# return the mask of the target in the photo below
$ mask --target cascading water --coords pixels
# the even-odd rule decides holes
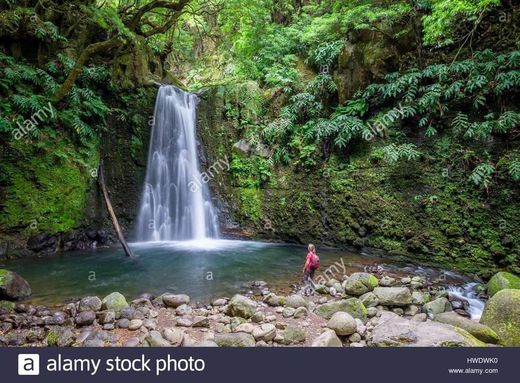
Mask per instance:
[[[137,221],[136,237],[138,241],[162,241],[218,238],[218,228],[216,212],[211,202],[208,186],[200,181],[201,177],[197,152],[196,131],[196,107],[198,100],[197,96],[172,86],[161,86],[157,94],[144,189]]]
[[[470,315],[472,320],[479,320],[481,316],[484,309],[485,303],[482,299],[479,298],[478,294],[475,290],[476,283],[468,283],[463,286],[452,286],[448,287],[448,292],[450,296],[459,300],[466,302],[466,310]]]

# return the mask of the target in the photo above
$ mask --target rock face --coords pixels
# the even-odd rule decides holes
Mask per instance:
[[[347,336],[355,333],[357,328],[357,324],[354,318],[349,314],[345,312],[337,312],[332,315],[331,319],[327,322],[327,327],[333,330],[337,335],[342,336]]]
[[[355,298],[350,298],[337,301],[325,303],[317,307],[315,311],[316,314],[325,318],[326,319],[330,319],[334,313],[339,312],[345,312],[349,313],[352,317],[360,319],[364,321],[367,317],[367,310],[363,304],[359,299]]]
[[[223,347],[255,347],[255,340],[253,336],[249,334],[242,332],[237,332],[239,333],[217,334],[215,337],[215,341],[218,346]]]
[[[373,290],[373,292],[379,300],[379,305],[390,306],[406,306],[412,304],[412,296],[410,290],[406,287],[378,287]]]
[[[15,272],[3,269],[0,269],[0,299],[15,300],[23,299],[29,297],[31,294],[31,289],[27,281]]]
[[[488,326],[498,334],[499,343],[505,346],[509,346],[516,347],[520,346],[520,289],[506,289],[500,291],[490,298],[485,307],[480,322],[481,323]]]
[[[498,335],[489,327],[472,320],[466,318],[454,312],[445,312],[434,316],[434,321],[451,325],[460,328],[464,329],[476,338],[486,343],[490,343],[495,344],[498,342]]]
[[[227,314],[231,316],[236,316],[248,319],[253,316],[256,310],[257,306],[256,302],[242,295],[236,294],[238,295],[233,296],[228,305]]]
[[[353,274],[344,281],[342,286],[347,294],[352,295],[359,296],[372,291],[376,287],[378,286],[378,281],[376,277],[368,273],[361,272]]]
[[[325,330],[322,334],[317,337],[312,343],[312,347],[342,347],[342,343],[340,339],[339,339],[334,331],[330,330]]]
[[[117,313],[121,311],[123,309],[129,306],[125,298],[121,293],[117,292],[113,292],[105,297],[102,301],[102,308],[105,310],[111,310]]]
[[[369,344],[376,347],[401,346],[424,347],[460,347],[485,346],[485,344],[474,337],[465,330],[441,323],[429,321],[423,322],[414,321],[403,318],[391,312],[384,311],[378,321],[372,333],[372,338]]]
[[[489,296],[491,297],[501,290],[508,289],[520,289],[520,277],[510,273],[506,272],[499,272],[493,276],[490,280],[487,285],[487,291]]]

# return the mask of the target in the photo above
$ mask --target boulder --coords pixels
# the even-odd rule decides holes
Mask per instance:
[[[369,292],[364,294],[359,297],[360,300],[366,308],[375,307],[379,305],[379,300],[376,295],[372,292]]]
[[[330,330],[325,330],[323,333],[316,338],[314,340],[312,343],[312,347],[342,347],[342,343],[334,331]]]
[[[75,323],[79,326],[83,326],[90,325],[95,321],[96,317],[96,316],[95,312],[91,311],[83,311],[78,314],[75,318]]]
[[[264,299],[264,302],[270,306],[274,306],[273,307],[282,305],[281,304],[281,300],[280,297],[273,293],[269,293]]]
[[[184,336],[184,331],[181,329],[174,327],[170,328],[167,328],[163,329],[162,334],[163,338],[167,340],[171,345],[175,346],[179,346],[182,344]]]
[[[215,343],[220,347],[255,347],[255,341],[254,337],[250,334],[242,332],[235,333],[215,334]]]
[[[334,313],[341,311],[349,313],[352,317],[361,319],[361,320],[365,321],[367,317],[367,311],[364,305],[359,299],[355,298],[350,298],[348,299],[344,299],[337,301],[332,302],[328,302],[317,307],[315,311],[316,314],[325,318],[326,319],[330,319]]]
[[[520,289],[520,277],[510,273],[506,272],[498,272],[491,278],[487,285],[487,291],[489,296],[491,297],[501,290],[506,289]]]
[[[180,306],[185,304],[189,304],[190,300],[189,296],[184,294],[163,294],[162,296],[162,300],[164,304],[168,307],[176,308]]]
[[[257,307],[256,302],[242,295],[236,294],[238,295],[233,296],[228,304],[227,311],[227,315],[241,317],[247,319],[253,316],[256,311]]]
[[[27,281],[15,272],[4,269],[0,269],[0,299],[13,300],[18,300],[26,298],[31,295],[31,289]]]
[[[102,308],[105,310],[111,310],[117,313],[118,313],[123,309],[129,306],[124,296],[118,292],[114,292],[110,294],[103,298],[102,303]]]
[[[431,318],[438,314],[449,311],[453,311],[450,303],[448,299],[443,297],[434,300],[423,305],[423,312],[425,313]]]
[[[357,324],[355,320],[351,315],[346,312],[335,312],[332,316],[327,323],[327,327],[333,330],[337,335],[342,336],[347,336],[355,333],[357,328]]]
[[[248,156],[251,152],[252,149],[250,144],[245,140],[244,139],[240,139],[239,141],[234,144],[233,145],[233,150],[237,153],[241,155]]]
[[[516,347],[520,347],[520,289],[506,289],[498,292],[490,298],[486,304],[481,318],[480,323],[488,326],[496,332],[499,339],[499,343],[505,346]]]
[[[379,304],[385,306],[407,306],[412,304],[412,296],[410,290],[406,287],[378,287],[373,290],[373,292],[379,300]]]
[[[368,345],[378,347],[401,347],[405,346],[418,347],[481,347],[486,345],[463,329],[439,322],[429,321],[424,322],[407,319],[388,311],[383,311],[372,332],[372,337]]]
[[[435,315],[434,320],[438,322],[448,324],[465,330],[476,338],[486,343],[491,343],[496,344],[498,341],[498,335],[489,327],[472,320],[468,319],[453,312],[446,312]]]
[[[263,341],[267,342],[272,340],[275,338],[276,334],[276,327],[272,324],[262,324],[262,325],[254,328],[252,332],[252,334],[256,341]]]
[[[102,303],[101,299],[96,296],[88,296],[90,297],[85,297],[80,300],[79,305],[79,310],[80,312],[85,311],[98,311],[102,308]]]
[[[298,294],[287,296],[285,304],[288,307],[294,308],[296,309],[300,307],[304,307],[306,308],[308,304],[306,299],[302,296]]]
[[[287,345],[296,344],[305,342],[306,336],[306,335],[305,331],[299,328],[291,326],[288,326],[286,329],[281,332],[282,340],[281,338],[280,343]]]
[[[378,286],[378,281],[376,277],[371,274],[363,272],[358,272],[360,273],[355,273],[348,277],[343,283],[343,287],[346,293],[350,295],[359,296],[371,291]]]
[[[171,345],[168,341],[164,339],[160,333],[157,331],[153,330],[148,333],[148,334],[145,339],[147,343],[148,343],[150,347],[170,347]]]

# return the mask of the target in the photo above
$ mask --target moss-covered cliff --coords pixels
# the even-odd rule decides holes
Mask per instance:
[[[382,160],[382,152],[369,149],[368,144],[358,143],[346,157],[335,155],[324,160],[317,157],[313,166],[304,170],[296,165],[270,167],[265,153],[246,153],[236,150],[233,145],[248,134],[247,128],[238,126],[235,119],[228,117],[234,102],[234,90],[227,87],[214,87],[201,92],[201,102],[199,106],[199,133],[206,153],[205,168],[226,157],[231,161],[231,171],[216,175],[211,184],[213,190],[222,201],[224,220],[229,232],[238,232],[251,237],[289,241],[351,246],[379,249],[408,261],[462,270],[486,275],[501,267],[507,267],[519,272],[520,244],[517,233],[520,228],[518,189],[512,184],[504,187],[490,198],[473,187],[462,170],[452,166],[459,156],[457,146],[449,140],[440,140],[424,149],[427,153],[421,160],[390,165]]]

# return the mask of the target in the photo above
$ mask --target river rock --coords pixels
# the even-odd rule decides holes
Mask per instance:
[[[291,307],[285,307],[282,312],[282,316],[285,318],[289,318],[293,316],[296,310],[297,309],[295,309]]]
[[[265,321],[265,315],[263,311],[256,311],[251,318],[251,321],[256,323],[260,323]]]
[[[184,294],[163,294],[162,296],[162,300],[164,304],[168,307],[176,308],[180,306],[185,304],[189,304],[190,300],[189,296]]]
[[[498,342],[498,335],[489,327],[472,320],[466,318],[459,315],[454,312],[446,312],[435,315],[434,320],[435,321],[451,325],[460,328],[464,329],[476,338],[486,343],[492,343],[494,344]]]
[[[501,290],[506,289],[520,289],[520,277],[510,273],[506,272],[498,272],[491,278],[487,285],[487,291],[489,296],[491,297]]]
[[[212,302],[212,305],[217,307],[224,306],[227,304],[227,299],[221,298],[217,299]]]
[[[134,330],[138,330],[143,325],[143,321],[140,319],[132,319],[129,324],[128,329],[134,331]]]
[[[14,300],[18,300],[26,298],[31,295],[31,289],[27,281],[15,272],[4,269],[0,269],[0,299]]]
[[[318,306],[315,311],[316,314],[326,319],[330,319],[334,313],[341,311],[349,313],[352,317],[362,319],[360,320],[366,321],[367,317],[367,311],[364,305],[359,299],[355,298],[350,298],[348,299],[343,299],[338,301],[330,302]]]
[[[357,325],[355,319],[351,315],[346,312],[335,312],[332,316],[327,323],[327,327],[335,331],[336,334],[340,336],[345,336],[350,335],[356,332]]]
[[[272,324],[263,324],[260,326],[258,326],[253,329],[252,334],[255,339],[255,340],[268,342],[274,339],[276,335],[276,327]]]
[[[373,292],[379,300],[379,304],[385,306],[406,306],[412,304],[412,296],[410,290],[406,287],[378,287],[373,290]]]
[[[253,324],[249,323],[242,323],[235,328],[235,332],[242,332],[250,334],[252,333],[255,327]]]
[[[167,328],[163,329],[162,334],[163,337],[173,346],[179,346],[182,344],[183,340],[185,334],[183,330],[178,328],[173,327],[171,328]]]
[[[193,320],[193,324],[192,327],[200,327],[207,328],[210,326],[210,322],[208,318],[203,316],[195,316]]]
[[[416,305],[422,305],[425,303],[424,296],[421,292],[417,291],[413,291],[412,294],[412,303]]]
[[[96,317],[96,316],[95,312],[91,311],[85,311],[78,313],[78,314],[75,318],[75,323],[79,326],[83,326],[90,325],[95,321]]]
[[[432,321],[420,322],[407,319],[388,311],[384,311],[374,327],[369,345],[379,347],[397,346],[428,347],[456,346],[463,347],[481,347],[486,345],[464,330],[450,325]]]
[[[117,313],[118,313],[124,308],[125,308],[129,306],[125,298],[121,293],[117,292],[114,292],[110,294],[103,298],[102,303],[102,308],[105,310],[111,310]]]
[[[245,318],[245,319],[249,319],[256,312],[257,306],[256,302],[242,295],[236,294],[238,295],[234,295],[228,304],[227,311],[227,315]]]
[[[360,300],[367,309],[371,307],[375,307],[379,305],[379,300],[376,295],[372,292],[369,292],[364,294],[359,297]]]
[[[505,289],[498,292],[492,297],[487,302],[480,320],[480,323],[488,326],[496,332],[498,336],[500,344],[511,347],[520,347],[520,289]]]
[[[106,324],[113,323],[115,320],[115,316],[116,318],[115,312],[111,310],[107,310],[98,313],[98,322],[102,324]]]
[[[296,344],[305,342],[306,336],[306,335],[305,331],[299,328],[292,326],[288,326],[286,329],[281,332],[281,337],[280,343],[287,345]]]
[[[135,347],[139,346],[140,342],[139,338],[135,337],[130,337],[132,338],[129,338],[124,342],[122,346],[125,347]]]
[[[346,293],[350,295],[359,296],[371,291],[378,286],[378,281],[376,277],[371,274],[363,272],[358,272],[360,273],[355,273],[348,277],[343,283],[343,287]]]
[[[163,338],[161,334],[157,331],[153,330],[148,333],[148,334],[145,339],[149,346],[154,347],[169,347],[171,346],[169,342]]]
[[[316,338],[314,340],[312,343],[312,347],[341,347],[343,346],[341,341],[333,330],[325,330],[323,333]]]
[[[305,309],[308,305],[307,300],[302,296],[298,294],[289,295],[286,299],[285,305],[292,308],[296,309],[300,307],[305,307]]]
[[[194,312],[193,311],[192,307],[186,304],[182,304],[175,309],[176,314],[180,316],[186,315],[190,315]]]
[[[448,299],[443,297],[434,300],[423,305],[423,312],[424,312],[431,318],[438,314],[449,311],[453,311],[450,303]]]
[[[67,327],[58,326],[54,326],[49,329],[46,337],[48,346],[55,347],[66,347],[71,346],[74,342],[74,334],[71,328]]]
[[[98,311],[102,308],[102,303],[101,299],[96,296],[88,296],[90,297],[85,297],[80,300],[79,305],[79,310],[80,312],[85,311]]]
[[[391,287],[395,282],[395,278],[394,278],[387,276],[383,276],[379,281],[379,285],[383,287]]]
[[[215,343],[220,347],[254,347],[256,343],[254,337],[250,334],[242,332],[237,332],[237,333],[215,334]]]
[[[116,324],[118,328],[127,329],[129,327],[130,321],[126,318],[122,318],[117,321]]]
[[[294,311],[293,318],[298,319],[305,317],[308,315],[308,311],[307,308],[303,307],[299,307]]]
[[[277,307],[275,306],[280,306],[282,302],[281,301],[280,297],[273,293],[269,293],[264,299],[264,302],[270,306]]]

